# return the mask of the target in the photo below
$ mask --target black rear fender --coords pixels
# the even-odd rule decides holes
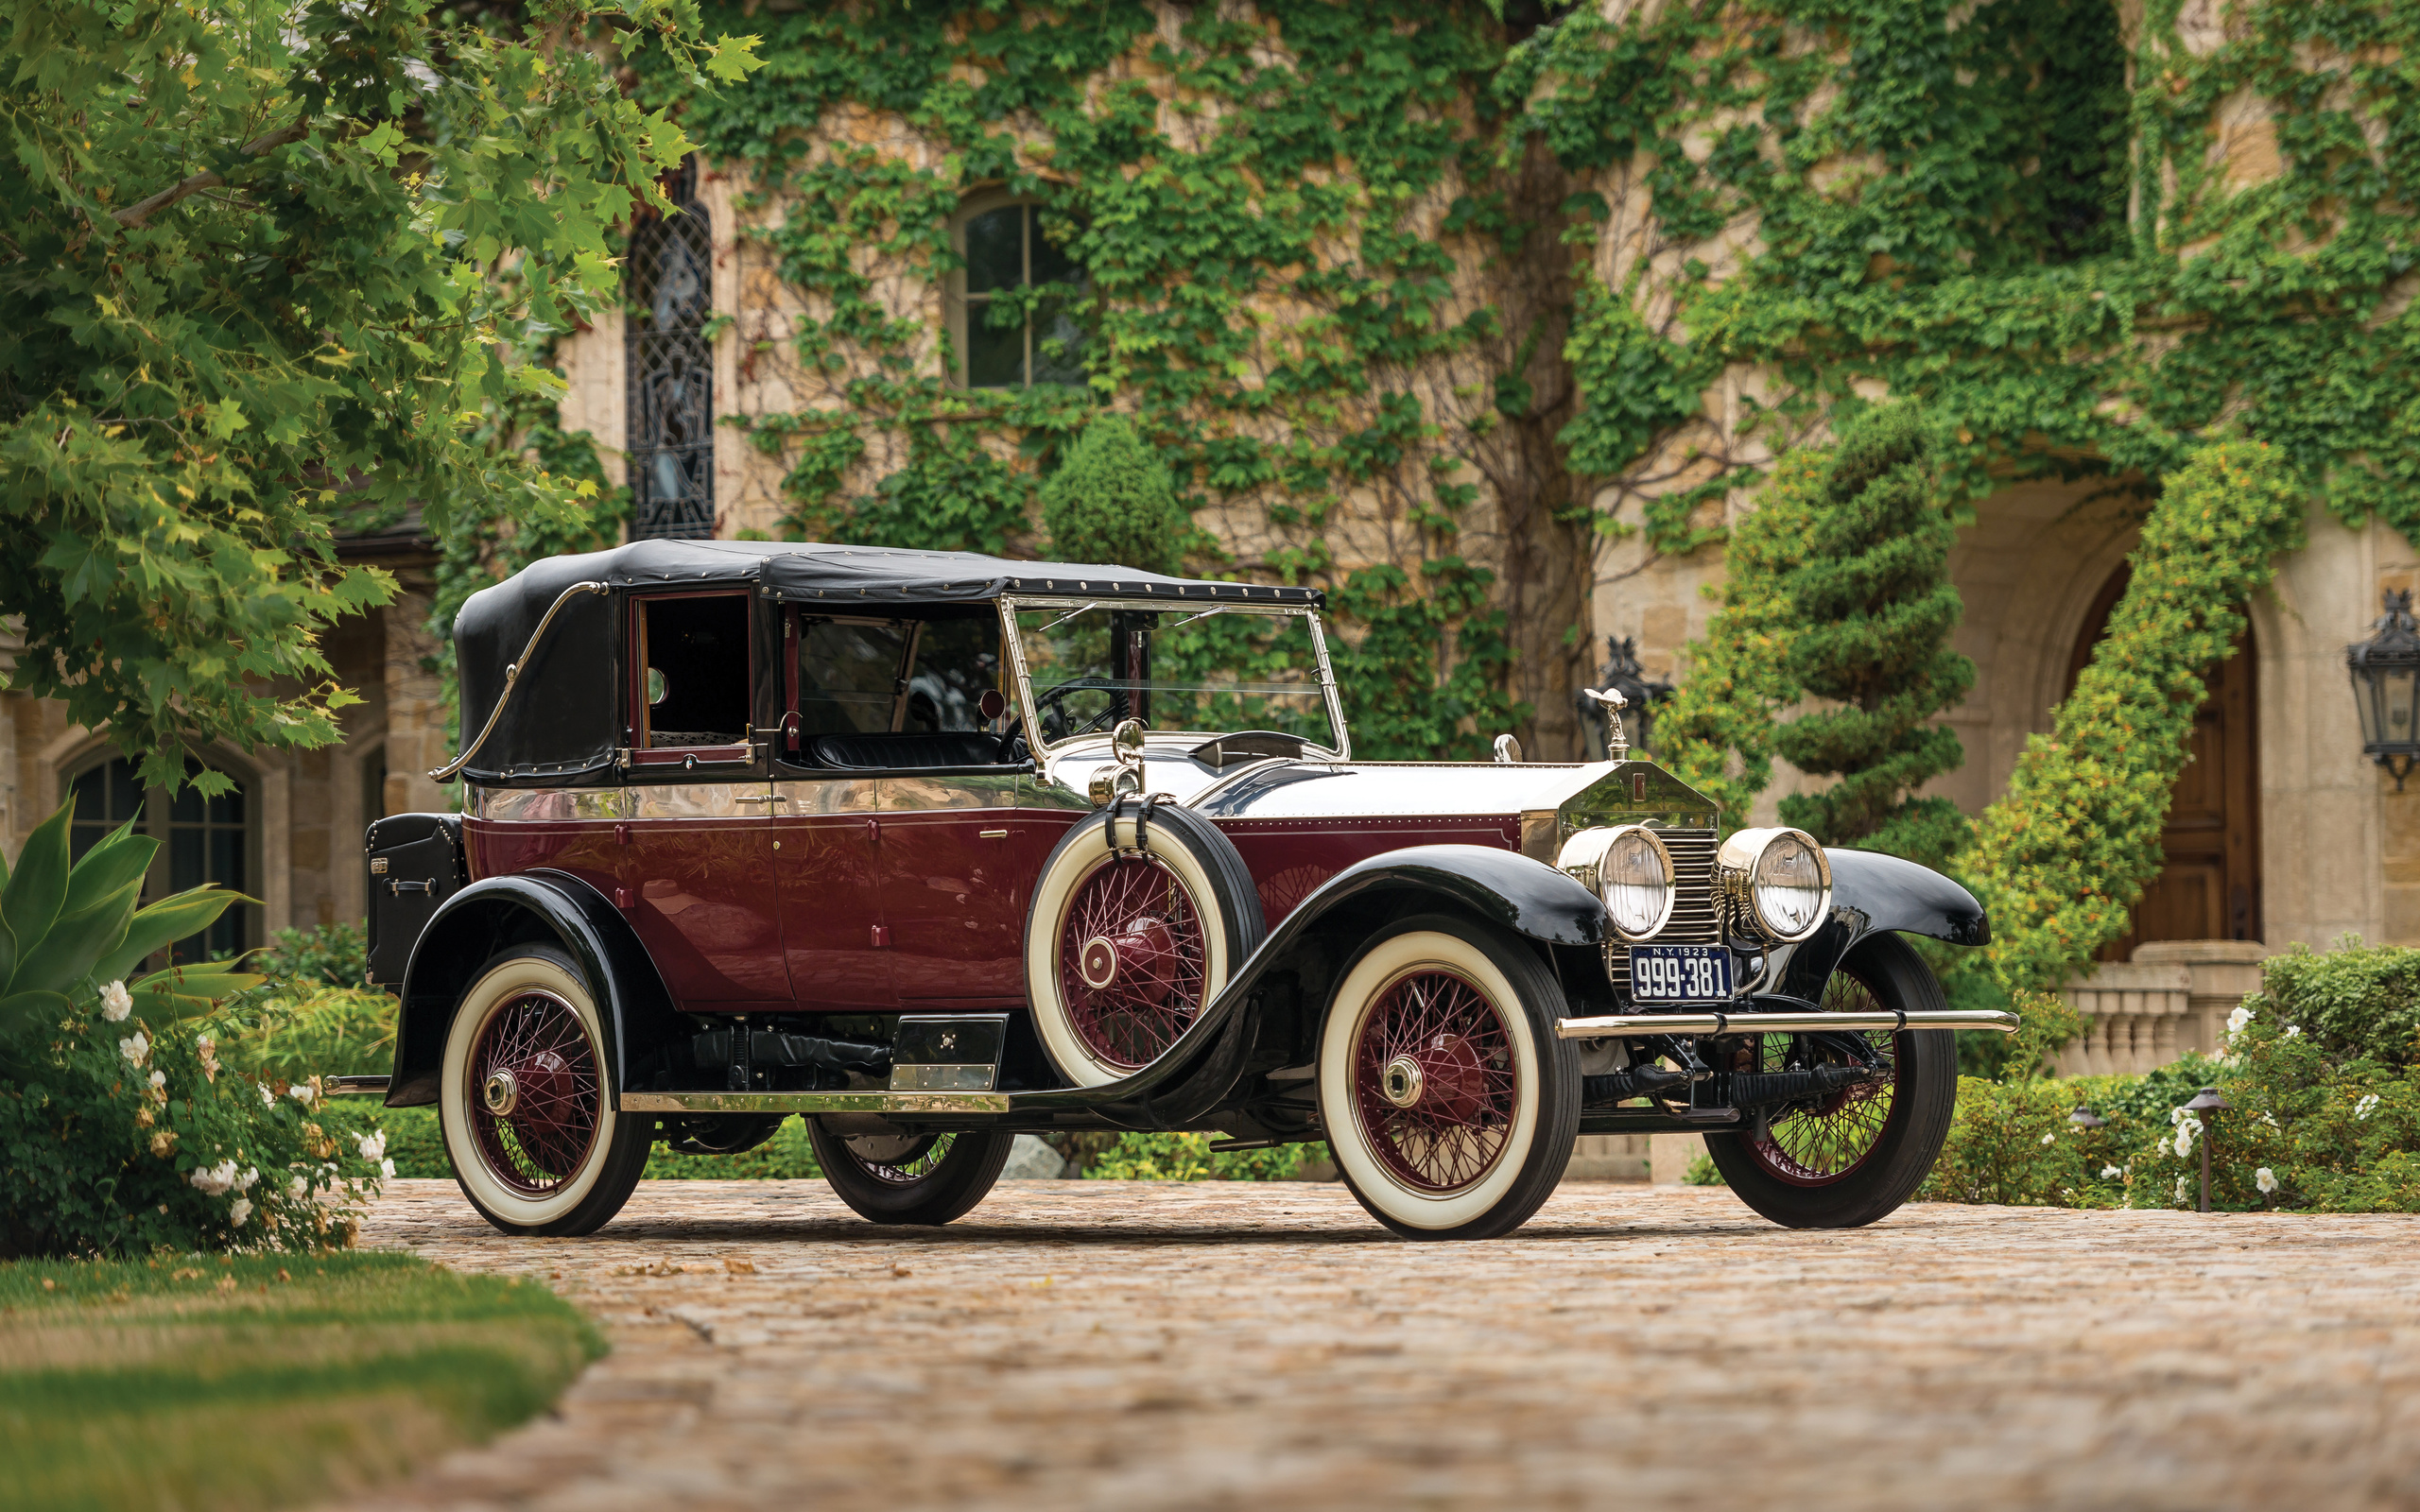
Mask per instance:
[[[433,1104],[439,1095],[442,1050],[456,1006],[485,962],[513,944],[544,943],[562,947],[579,964],[601,1014],[614,1091],[617,1094],[648,1066],[660,1046],[679,1034],[679,1022],[659,973],[626,920],[595,888],[570,874],[539,870],[476,882],[445,901],[412,948],[401,996],[393,1073],[386,1104],[391,1108]]]
[[[1777,985],[1784,994],[1820,1002],[1825,982],[1858,943],[1875,934],[1898,931],[1969,948],[1988,944],[1991,937],[1986,910],[1970,891],[1953,880],[1919,864],[1876,852],[1827,848],[1825,854],[1834,875],[1831,917],[1813,936],[1791,948]]]

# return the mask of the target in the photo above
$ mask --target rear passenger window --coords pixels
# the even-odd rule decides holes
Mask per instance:
[[[748,595],[739,593],[641,600],[639,636],[644,682],[640,691],[642,748],[738,745],[748,741],[751,698]]]
[[[802,622],[798,641],[798,708],[804,735],[883,732],[893,730],[911,626],[895,622],[867,622],[808,619]]]

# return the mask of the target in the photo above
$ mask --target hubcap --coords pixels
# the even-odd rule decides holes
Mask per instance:
[[[1400,1055],[1388,1061],[1382,1079],[1381,1091],[1387,1102],[1399,1108],[1409,1108],[1419,1102],[1426,1078],[1419,1061],[1409,1055]]]
[[[497,1070],[487,1077],[482,1090],[483,1100],[489,1112],[495,1117],[508,1117],[514,1112],[518,1100],[518,1083],[510,1070]]]

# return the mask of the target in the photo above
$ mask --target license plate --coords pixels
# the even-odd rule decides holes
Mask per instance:
[[[1733,997],[1732,960],[1729,951],[1718,946],[1665,945],[1632,945],[1630,952],[1633,999],[1648,1003],[1723,1002]]]

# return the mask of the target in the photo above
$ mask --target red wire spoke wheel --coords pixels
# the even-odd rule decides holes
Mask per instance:
[[[1097,813],[1076,818],[1042,865],[1028,909],[1024,945],[1025,987],[1036,1032],[1052,1064],[1075,1087],[1100,1087],[1132,1074],[1159,1059],[1199,1019],[1266,934],[1260,898],[1242,858],[1217,825],[1189,809],[1163,804],[1143,820],[1139,803],[1129,799],[1115,816]]]
[[[505,1003],[491,1015],[473,1053],[473,1074],[479,1092],[471,1116],[479,1149],[491,1175],[513,1189],[534,1196],[551,1193],[579,1170],[596,1136],[603,1089],[593,1048],[575,1010],[557,995],[533,990]]]
[[[439,1100],[441,1125],[458,1186],[483,1217],[505,1233],[563,1236],[593,1232],[621,1209],[642,1174],[653,1138],[653,1119],[623,1116],[614,1108],[596,1000],[575,961],[553,947],[528,945],[510,948],[484,965],[457,1002],[442,1051]]]
[[[1498,927],[1454,916],[1431,915],[1390,924],[1367,941],[1337,980],[1320,1031],[1315,1079],[1319,1114],[1340,1174],[1363,1207],[1396,1233],[1414,1238],[1487,1238],[1516,1229],[1550,1195],[1571,1156],[1580,1118],[1581,1080],[1576,1050],[1553,1033],[1564,998],[1559,982],[1528,943]]]
[[[1777,1072],[1856,1065],[1870,1068],[1870,1075],[1802,1103],[1766,1108],[1764,1126],[1705,1135],[1708,1154],[1737,1196],[1768,1218],[1790,1227],[1846,1228],[1871,1223],[1896,1210],[1917,1191],[1945,1141],[1956,1100],[1956,1036],[1938,1031],[1868,1032],[1822,1030],[1820,1014],[1807,1014],[1807,1031],[1757,1037],[1758,1070]],[[1822,1002],[1825,1011],[1921,1011],[1944,1006],[1940,985],[1915,950],[1894,934],[1878,934],[1857,943],[1828,980]]]
[[[1520,1093],[1508,1024],[1481,988],[1459,973],[1435,970],[1409,972],[1385,988],[1364,1017],[1354,1051],[1355,1108],[1365,1135],[1395,1178],[1420,1191],[1442,1194],[1465,1189],[1494,1167],[1507,1147]]]
[[[1095,868],[1073,890],[1060,932],[1060,983],[1069,1022],[1090,1056],[1100,1064],[1132,1071],[1151,1063],[1191,1024],[1204,1003],[1206,944],[1200,910],[1177,872],[1152,857],[1115,857]]]
[[[1765,1034],[1759,1051],[1760,1070],[1772,1072],[1806,1065],[1852,1065],[1863,1061],[1876,1067],[1873,1079],[1839,1090],[1811,1107],[1793,1108],[1772,1119],[1761,1135],[1740,1140],[1749,1154],[1781,1181],[1811,1188],[1847,1179],[1879,1149],[1899,1095],[1899,1062],[1893,1034],[1876,1032],[1790,1036]],[[1832,976],[1822,1002],[1825,1012],[1887,1011],[1872,987],[1845,970]]]

